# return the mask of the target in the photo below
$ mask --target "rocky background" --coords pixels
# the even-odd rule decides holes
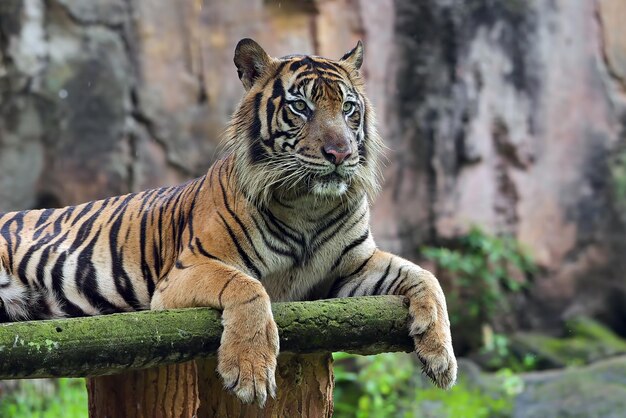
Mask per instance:
[[[519,327],[549,329],[569,317],[582,314],[595,316],[626,335],[626,25],[626,3],[622,0],[397,0],[233,1],[193,0],[170,2],[147,0],[1,0],[0,5],[0,211],[60,206],[182,181],[203,174],[219,154],[219,137],[243,92],[232,62],[233,48],[241,37],[253,37],[275,56],[297,52],[339,57],[362,38],[366,46],[364,72],[389,151],[385,188],[374,209],[374,229],[380,246],[419,261],[419,245],[444,242],[465,233],[473,223],[493,233],[511,233],[529,248],[541,268],[525,300],[519,318]]]

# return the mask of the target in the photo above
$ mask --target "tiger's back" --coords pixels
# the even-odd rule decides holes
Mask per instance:
[[[33,210],[0,214],[0,320],[41,319],[56,317],[93,315],[144,309],[148,309],[156,283],[172,268],[174,250],[181,245],[182,235],[187,224],[190,204],[189,197],[198,190],[202,178],[183,185],[151,190],[58,209]]]

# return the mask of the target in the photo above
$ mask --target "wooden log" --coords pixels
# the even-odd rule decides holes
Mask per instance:
[[[93,317],[43,321],[35,321],[0,324],[0,379],[55,377],[86,377],[113,374],[139,369],[184,362],[214,355],[219,345],[222,329],[219,312],[204,308],[182,310],[137,312]],[[301,354],[340,351],[362,354],[413,350],[413,343],[407,333],[408,310],[403,299],[394,296],[336,299],[308,302],[277,303],[272,306],[280,335],[281,353],[294,353]]]

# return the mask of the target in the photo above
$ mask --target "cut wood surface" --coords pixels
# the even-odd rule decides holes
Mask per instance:
[[[80,377],[104,375],[157,366],[172,364],[214,355],[219,345],[222,329],[219,312],[205,307],[181,310],[150,311],[44,321],[35,321],[0,324],[0,379],[55,377]],[[413,350],[413,343],[408,336],[407,325],[409,318],[405,299],[393,296],[336,299],[307,302],[274,303],[273,310],[280,334],[281,352],[300,354],[339,351],[362,354]]]

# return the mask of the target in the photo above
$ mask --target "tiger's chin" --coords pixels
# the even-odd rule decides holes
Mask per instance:
[[[348,186],[346,182],[340,179],[326,180],[328,181],[319,180],[314,183],[312,187],[312,193],[319,196],[332,197],[338,197],[346,193],[348,189]]]

